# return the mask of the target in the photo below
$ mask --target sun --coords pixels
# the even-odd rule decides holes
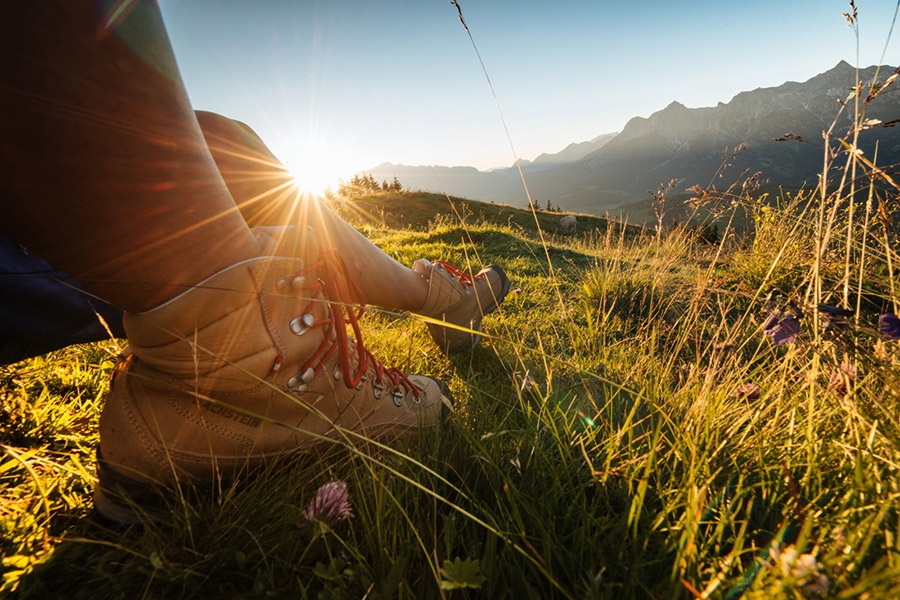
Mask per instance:
[[[337,190],[340,180],[348,178],[345,158],[336,150],[323,145],[316,145],[298,149],[283,163],[293,176],[295,182],[301,190],[321,197],[328,189]]]

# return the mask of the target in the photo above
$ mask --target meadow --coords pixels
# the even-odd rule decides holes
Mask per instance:
[[[728,190],[698,189],[688,208],[697,224],[716,218],[715,236],[703,227],[648,228],[581,214],[576,234],[558,233],[559,214],[411,192],[393,192],[333,199],[335,209],[404,265],[425,256],[472,267],[499,262],[514,282],[502,307],[484,320],[485,340],[471,352],[444,357],[415,317],[369,308],[362,322],[366,343],[385,364],[442,378],[452,390],[457,410],[447,423],[424,436],[389,446],[347,439],[272,466],[259,476],[203,494],[186,488],[173,493],[163,514],[139,526],[111,527],[93,517],[94,456],[104,392],[124,339],[77,346],[0,368],[0,595],[16,598],[887,598],[900,596],[900,487],[900,306],[897,210],[900,186],[871,158],[854,151],[852,134],[830,141],[820,183],[800,192],[764,193],[752,173]],[[344,481],[352,517],[310,520],[306,511],[321,485]]]

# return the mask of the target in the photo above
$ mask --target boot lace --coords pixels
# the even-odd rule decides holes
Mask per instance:
[[[451,263],[441,260],[434,260],[431,264],[438,265],[457,279],[461,283],[465,286],[470,287],[475,285],[476,280],[483,279],[488,275],[484,272],[474,275],[474,276],[462,270]]]
[[[328,303],[330,318],[304,322],[306,327],[329,326],[334,334],[326,335],[321,344],[299,371],[307,375],[303,379],[311,379],[322,371],[328,359],[337,351],[341,378],[347,387],[360,389],[368,377],[370,367],[375,375],[371,383],[375,397],[380,398],[385,383],[389,381],[396,399],[405,394],[401,389],[412,392],[416,402],[421,402],[420,391],[401,370],[393,367],[387,368],[364,346],[359,321],[365,311],[365,302],[360,288],[351,277],[341,256],[333,249],[321,249],[318,261],[306,267],[298,274],[306,280],[301,287],[308,290],[310,301],[303,313],[308,316],[312,313],[311,306],[322,299]],[[353,332],[353,340],[347,334],[348,324]]]

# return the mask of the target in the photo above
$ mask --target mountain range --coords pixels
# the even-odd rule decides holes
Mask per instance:
[[[847,135],[854,109],[853,89],[861,82],[860,107],[873,89],[868,85],[877,79],[881,87],[896,69],[889,66],[856,69],[844,61],[802,83],[795,82],[738,93],[730,102],[703,108],[688,108],[675,101],[647,118],[635,117],[618,133],[602,134],[586,142],[574,143],[556,154],[542,154],[533,161],[519,161],[533,201],[541,208],[548,202],[566,211],[616,215],[642,212],[650,203],[649,191],[675,180],[674,195],[695,185],[723,187],[758,171],[764,184],[792,189],[815,184],[822,169],[824,152],[823,131],[832,130],[831,148],[840,148],[834,138]],[[368,171],[379,181],[398,177],[405,187],[519,206],[528,205],[517,166],[482,172],[472,167],[411,166],[384,163]],[[865,117],[880,120],[883,124],[861,132],[859,147],[871,158],[878,142],[877,164],[888,167],[900,164],[900,129],[889,125],[900,118],[900,86],[885,86],[865,108]],[[726,160],[734,164],[722,172]]]

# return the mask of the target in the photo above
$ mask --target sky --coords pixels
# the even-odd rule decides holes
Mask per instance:
[[[472,43],[452,2],[441,0],[160,0],[164,20],[193,106],[243,121],[255,130],[283,162],[314,189],[385,162],[409,165],[472,166],[482,170],[513,165],[516,156],[527,159],[622,129],[632,117],[647,117],[676,100],[692,109],[730,101],[738,92],[809,79],[844,60],[854,66],[900,63],[900,44],[889,36],[898,1],[890,0],[857,0],[856,31],[847,22],[850,0],[458,0]]]

